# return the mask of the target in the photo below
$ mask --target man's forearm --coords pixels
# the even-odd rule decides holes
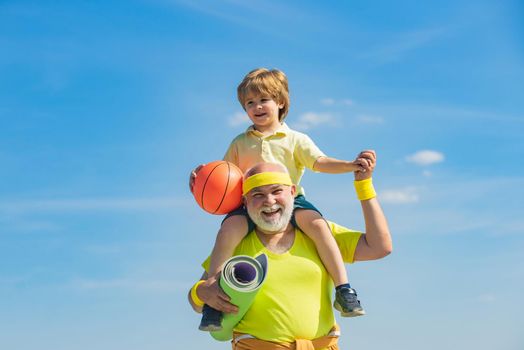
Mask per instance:
[[[361,204],[365,221],[366,233],[362,236],[357,245],[354,256],[354,260],[357,261],[373,260],[382,258],[391,253],[392,249],[392,241],[387,222],[379,203],[375,197],[367,200],[361,200]]]
[[[188,300],[191,306],[196,312],[201,313],[202,311],[202,307],[201,305],[197,305],[193,299],[191,293],[192,293],[192,289],[191,288],[188,294]],[[200,278],[200,280],[205,280],[209,277],[208,276],[207,272],[204,272]],[[199,293],[196,291],[194,292],[197,292],[197,297]],[[197,288],[199,287],[201,286],[197,286]]]
[[[365,222],[366,232],[365,239],[370,250],[371,255],[370,258],[375,259],[381,258],[391,253],[392,249],[392,241],[387,221],[377,198],[372,198],[372,199],[360,201],[362,208]]]
[[[202,312],[202,307],[197,305],[196,305],[191,296],[191,289],[188,294],[188,300],[191,306],[195,312],[200,313]]]
[[[191,306],[195,311],[200,313],[202,311],[202,307],[204,303],[220,311],[227,313],[234,313],[238,312],[238,307],[229,302],[230,299],[228,295],[223,292],[218,283],[218,274],[209,277],[206,271],[202,276],[198,285],[194,286],[194,291],[195,295],[193,297],[192,294],[193,288],[189,291],[188,300]],[[194,300],[199,299],[200,305]]]

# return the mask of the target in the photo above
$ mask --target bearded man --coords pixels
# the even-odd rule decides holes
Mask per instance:
[[[267,254],[269,266],[264,284],[257,294],[253,303],[241,321],[236,325],[232,344],[233,350],[315,349],[338,350],[339,329],[334,317],[331,300],[332,282],[318,255],[314,244],[302,231],[291,224],[294,197],[296,189],[290,179],[286,169],[281,164],[261,163],[246,171],[244,183],[244,204],[255,226],[236,248],[235,255],[257,256],[262,253]],[[359,156],[369,162],[368,172],[355,172],[355,188],[360,199],[367,232],[362,233],[348,229],[333,223],[329,223],[345,262],[372,260],[384,257],[392,251],[391,237],[387,223],[372,186],[371,178],[376,162],[375,151],[364,151]],[[237,307],[229,302],[229,298],[219,287],[216,276],[209,276],[205,273],[189,293],[189,301],[195,311],[200,312],[203,303],[226,313],[237,313]]]

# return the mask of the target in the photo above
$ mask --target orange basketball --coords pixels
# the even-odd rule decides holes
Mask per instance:
[[[215,161],[205,165],[197,172],[193,188],[193,195],[200,207],[209,213],[220,215],[228,213],[241,205],[242,193],[242,187],[243,173],[239,168],[230,162],[222,161]]]

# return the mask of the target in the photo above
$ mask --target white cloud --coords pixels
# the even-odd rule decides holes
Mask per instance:
[[[12,230],[19,231],[58,231],[61,227],[59,224],[39,219],[21,219],[12,217],[8,218],[2,217],[0,220],[0,224],[4,229],[12,231]],[[0,214],[3,214],[1,206],[0,208]]]
[[[496,299],[494,295],[490,294],[483,294],[478,296],[474,299],[478,302],[483,303],[490,303],[495,301]]]
[[[386,63],[399,60],[410,52],[427,45],[431,42],[441,38],[447,33],[448,29],[444,27],[436,28],[423,29],[410,32],[400,33],[395,34],[385,40],[388,41],[382,43],[370,50],[362,54],[361,57],[368,60],[371,59],[381,63]]]
[[[519,218],[515,219],[510,219],[500,220],[500,218],[496,218],[499,220],[494,220],[492,224],[493,231],[497,236],[509,234],[517,234],[524,235],[524,220]]]
[[[85,247],[84,248],[85,251],[91,254],[101,255],[116,254],[117,254],[123,251],[123,250],[122,246],[114,245],[106,244],[108,245],[89,245]]]
[[[146,280],[131,278],[117,278],[115,279],[100,280],[92,279],[76,279],[70,282],[70,286],[77,289],[86,290],[109,290],[120,289],[138,292],[145,292],[168,293],[183,291],[188,289],[192,282],[183,282],[171,280],[155,279]]]
[[[334,125],[334,119],[332,115],[327,113],[319,113],[309,112],[301,115],[298,119],[293,125],[297,130],[307,130],[320,125]]]
[[[263,6],[257,2],[235,0],[221,1],[204,1],[182,0],[161,0],[173,6],[176,11],[179,6],[185,7],[200,14],[231,23],[238,27],[243,27],[249,30],[289,40],[296,40],[296,36],[291,37],[287,31],[279,30],[278,26],[274,25],[267,25],[268,21],[275,23],[292,20],[294,18],[310,18],[319,20],[315,16],[311,16],[304,12],[302,7],[291,6],[282,2],[275,2],[265,1]]]
[[[228,118],[228,124],[232,127],[236,127],[243,124],[248,125],[250,124],[250,121],[248,117],[245,113],[241,112],[238,112]]]
[[[327,105],[330,106],[335,104],[335,100],[331,98],[325,98],[321,100],[321,102],[323,105]]]
[[[437,151],[429,150],[421,150],[411,155],[406,157],[406,161],[420,165],[429,165],[435,163],[443,162],[445,158],[443,153]]]
[[[396,116],[402,116],[410,119],[414,118],[418,120],[422,119],[432,121],[446,122],[450,121],[457,122],[458,120],[469,121],[475,123],[483,121],[491,121],[501,123],[516,123],[516,127],[521,127],[522,123],[524,119],[524,115],[510,114],[504,114],[483,110],[470,109],[457,105],[429,104],[407,103],[402,104],[374,104],[373,109],[385,114],[387,113]],[[511,124],[506,127],[514,127]],[[495,133],[498,129],[493,129]]]
[[[361,123],[368,124],[382,124],[384,123],[384,119],[383,118],[379,116],[367,115],[360,115],[357,117],[357,121]]]
[[[320,101],[321,103],[322,104],[328,106],[332,106],[336,104],[342,105],[349,106],[353,105],[355,103],[350,99],[348,99],[336,100],[332,98],[324,98]]]
[[[402,189],[386,190],[380,193],[379,197],[381,202],[395,204],[400,204],[417,203],[419,200],[419,196],[413,188],[405,188],[407,189]]]
[[[44,199],[0,201],[0,213],[15,213],[38,212],[67,212],[86,211],[109,210],[156,210],[174,208],[187,205],[188,199],[167,197],[154,197],[150,198],[87,198],[65,199]]]

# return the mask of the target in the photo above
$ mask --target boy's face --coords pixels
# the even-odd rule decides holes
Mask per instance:
[[[250,119],[258,130],[262,130],[277,127],[280,125],[279,116],[279,110],[284,107],[283,104],[278,104],[271,96],[257,95],[248,95],[244,103],[244,107]]]

